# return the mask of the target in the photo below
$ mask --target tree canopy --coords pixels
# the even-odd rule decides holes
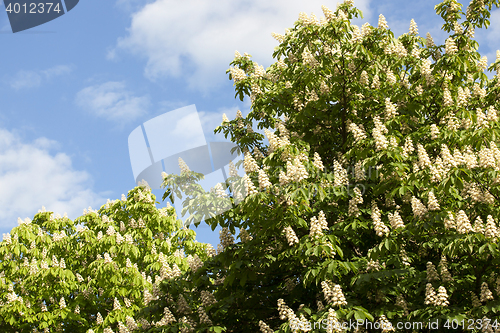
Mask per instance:
[[[160,281],[175,278],[190,268],[194,269],[207,259],[210,245],[194,242],[195,231],[183,227],[181,221],[176,219],[173,207],[157,209],[155,198],[146,184],[135,188],[119,200],[110,201],[98,210],[85,209],[82,216],[72,221],[66,216],[55,215],[42,209],[33,219],[18,220],[20,225],[4,236],[0,248],[0,288],[1,292],[0,315],[0,328],[2,332],[115,332],[150,327],[150,323],[144,318],[139,318],[134,315],[160,295]]]
[[[395,38],[382,14],[376,27],[351,25],[351,19],[362,13],[346,0],[333,11],[323,6],[324,19],[301,13],[294,27],[274,36],[280,43],[273,55],[277,61],[266,69],[254,62],[250,55],[237,53],[228,72],[235,85],[236,97],[252,99],[251,110],[245,118],[240,113],[231,121],[224,117],[222,125],[216,129],[237,144],[245,155],[245,177],[231,177],[223,187],[231,193],[228,198],[200,194],[195,190],[185,206],[191,212],[224,199],[238,202],[233,209],[207,219],[212,228],[223,227],[220,253],[206,262],[202,268],[164,286],[174,298],[158,300],[158,308],[170,308],[175,318],[186,316],[198,324],[191,329],[233,332],[334,332],[354,330],[333,324],[353,320],[377,323],[383,331],[404,331],[400,324],[437,320],[441,329],[461,327],[465,331],[472,320],[476,330],[500,331],[498,320],[500,290],[498,236],[500,164],[498,110],[500,54],[491,66],[479,53],[474,30],[488,26],[492,6],[500,6],[498,1],[472,1],[464,12],[459,2],[447,0],[434,7],[444,21],[443,30],[449,34],[444,45],[436,45],[431,36],[421,37],[413,19],[409,25],[409,32]],[[190,313],[176,310],[172,299],[189,295]],[[239,203],[237,187],[243,185],[246,191],[245,199]],[[215,302],[203,302],[202,292],[213,294]],[[172,195],[173,176],[169,176],[166,195]],[[498,71],[493,79],[488,79],[485,70]],[[254,129],[264,129],[267,141]],[[331,326],[310,327],[324,321]],[[197,317],[200,306],[207,317]],[[419,331],[430,331],[432,327],[422,327]],[[239,230],[239,242],[233,237]]]

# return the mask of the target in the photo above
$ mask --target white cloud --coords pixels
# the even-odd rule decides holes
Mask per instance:
[[[149,96],[144,96],[138,97],[126,89],[125,83],[121,82],[107,82],[102,84],[87,87],[78,92],[76,97],[76,101],[79,106],[97,116],[102,117],[115,122],[124,123],[135,119],[147,113],[150,103]]]
[[[6,230],[17,226],[17,218],[32,218],[43,205],[49,210],[62,215],[66,212],[71,219],[81,216],[84,208],[91,206],[97,208],[106,202],[100,194],[96,193],[90,188],[92,184],[91,178],[87,172],[75,170],[69,156],[61,152],[54,154],[48,151],[58,147],[58,142],[45,138],[38,138],[32,143],[25,143],[14,133],[4,129],[0,129],[0,208],[0,229]]]
[[[21,70],[16,73],[12,78],[8,79],[10,85],[13,89],[17,90],[31,88],[39,87],[44,79],[49,80],[54,77],[69,74],[72,70],[72,66],[62,65],[58,65],[45,70],[37,71],[33,71]]]
[[[71,66],[63,65],[57,65],[59,66],[55,66],[46,70],[41,71],[46,77],[48,79],[53,78],[51,77],[59,76],[71,73],[72,72],[72,68]]]
[[[247,52],[253,56],[253,60],[268,66],[273,62],[272,58],[273,48],[279,44],[271,36],[272,32],[284,33],[285,28],[292,27],[300,12],[315,13],[317,17],[322,17],[321,6],[324,1],[314,0],[305,1],[267,0],[257,0],[241,2],[229,0],[222,0],[215,2],[200,0],[179,1],[169,0],[157,0],[144,6],[140,10],[133,14],[128,36],[118,40],[116,48],[127,50],[147,59],[145,74],[151,80],[172,76],[177,77],[185,75],[191,87],[207,90],[228,79],[225,72],[234,56],[234,51]],[[369,16],[368,0],[356,1],[356,6],[362,10],[366,17]],[[114,51],[110,51],[111,57]]]
[[[18,90],[26,88],[31,88],[40,86],[42,79],[41,75],[33,71],[20,70],[22,71],[17,72],[14,76],[10,81],[10,85],[13,89]]]

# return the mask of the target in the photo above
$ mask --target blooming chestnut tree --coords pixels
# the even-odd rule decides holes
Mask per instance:
[[[474,30],[488,26],[491,8],[500,5],[498,0],[473,0],[464,11],[459,1],[447,0],[435,6],[436,13],[444,19],[443,29],[448,35],[443,45],[437,45],[430,34],[420,36],[415,21],[409,22],[409,32],[395,38],[382,14],[376,27],[366,23],[359,27],[350,22],[362,13],[347,0],[332,11],[323,5],[323,18],[301,13],[295,25],[284,34],[273,34],[280,44],[273,54],[277,61],[267,69],[237,52],[228,72],[235,85],[236,94],[242,101],[247,95],[251,100],[251,110],[245,118],[240,113],[231,121],[225,117],[217,130],[236,143],[245,155],[245,177],[232,175],[217,196],[193,191],[184,208],[191,212],[218,204],[219,200],[230,200],[234,207],[216,216],[203,215],[212,227],[222,226],[221,246],[217,254],[196,271],[191,271],[175,282],[167,281],[162,286],[171,294],[154,302],[156,308],[168,307],[173,321],[181,318],[190,324],[176,325],[184,331],[269,332],[331,332],[354,331],[352,327],[339,325],[348,320],[366,320],[377,323],[383,332],[397,331],[396,322],[427,322],[437,320],[444,331],[456,322],[462,330],[471,329],[484,332],[500,332],[500,256],[498,246],[499,233],[500,135],[497,111],[500,106],[500,51],[492,64],[478,53],[478,44],[474,39]],[[169,177],[166,196],[175,192]],[[187,173],[180,176],[188,182],[194,178]],[[484,71],[497,71],[491,80]],[[267,140],[254,129],[264,129]],[[234,188],[245,188],[244,198]]]
[[[177,220],[173,207],[156,209],[155,198],[146,183],[128,192],[127,198],[123,194],[121,200],[110,201],[98,210],[85,209],[83,215],[74,221],[43,209],[32,219],[19,220],[19,226],[3,236],[3,240],[0,244],[0,331],[5,332],[73,332],[92,333],[131,332],[137,329],[146,329],[157,324],[135,315],[138,311],[162,294],[159,287],[161,281],[176,278],[188,269],[196,269],[207,256],[208,245],[196,242],[194,231],[184,228],[181,221]]]

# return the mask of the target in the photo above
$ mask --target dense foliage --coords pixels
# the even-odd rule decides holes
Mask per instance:
[[[475,28],[488,27],[491,7],[499,1],[473,0],[464,12],[457,1],[447,0],[435,6],[436,11],[444,20],[443,28],[449,35],[444,45],[436,45],[431,36],[421,37],[413,19],[408,33],[395,38],[382,14],[377,27],[352,25],[350,20],[362,13],[349,1],[340,4],[334,12],[323,6],[323,19],[301,13],[297,22],[285,35],[273,34],[280,44],[273,54],[277,61],[266,70],[247,55],[236,54],[229,72],[239,98],[250,97],[252,104],[249,114],[230,121],[225,117],[215,132],[222,132],[245,152],[245,176],[239,178],[233,170],[228,182],[211,194],[192,187],[185,209],[192,213],[217,205],[220,200],[240,203],[217,216],[204,215],[209,225],[223,227],[220,252],[201,268],[163,286],[170,296],[155,303],[158,309],[168,308],[172,315],[165,332],[185,331],[268,332],[336,332],[350,330],[332,324],[352,320],[376,322],[383,331],[408,331],[395,325],[406,321],[427,323],[437,319],[441,330],[460,325],[462,330],[499,331],[500,291],[498,236],[500,165],[498,110],[500,57],[491,65],[477,52],[478,44],[474,39]],[[188,170],[180,176],[168,175],[166,196],[173,197],[178,184],[194,180]],[[189,307],[179,307],[175,301],[180,297],[186,299]],[[265,130],[268,144],[251,126]],[[192,321],[188,326],[172,320],[182,317]],[[498,70],[493,79],[488,79],[484,70]],[[237,187],[242,185],[246,188],[244,201]],[[331,323],[330,327],[313,325],[323,321]],[[234,236],[239,230],[239,242],[234,242]],[[422,326],[415,331],[431,331]]]
[[[190,268],[194,269],[206,259],[208,246],[194,241],[195,235],[194,231],[182,227],[182,222],[176,219],[173,207],[156,209],[154,196],[146,184],[132,190],[120,200],[110,201],[99,210],[85,209],[84,215],[72,221],[68,218],[48,212],[44,208],[32,219],[19,220],[19,226],[4,236],[3,241],[0,245],[0,300],[0,331],[5,332],[114,332],[123,332],[136,327],[149,328],[151,323],[142,318],[134,317],[137,312],[160,295],[159,283],[163,280],[177,277]]]

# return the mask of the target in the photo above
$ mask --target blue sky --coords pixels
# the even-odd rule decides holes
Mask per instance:
[[[12,34],[6,13],[0,13],[0,37],[4,57],[0,69],[0,234],[17,226],[17,218],[32,217],[43,206],[62,215],[66,212],[73,219],[81,215],[85,207],[99,208],[108,199],[118,199],[135,186],[128,150],[128,136],[137,126],[154,117],[187,105],[196,104],[207,141],[225,141],[223,137],[215,137],[212,130],[220,124],[223,112],[232,120],[238,108],[246,115],[250,104],[234,99],[234,86],[225,73],[236,51],[250,53],[255,61],[267,68],[273,62],[272,53],[277,43],[271,36],[272,32],[284,33],[285,28],[292,27],[301,11],[322,17],[321,4],[334,10],[337,2],[309,0],[305,1],[265,0],[239,1],[224,0],[214,1],[190,0],[181,1],[161,0],[82,0],[72,11],[55,20],[23,32]],[[410,20],[415,19],[421,35],[430,32],[437,43],[442,43],[446,35],[440,29],[443,21],[434,12],[435,1],[355,1],[364,14],[364,18],[353,23],[360,25],[367,21],[376,26],[379,13],[384,14],[396,37],[408,31]],[[489,64],[494,61],[496,49],[500,49],[500,11],[494,9],[490,29],[476,32],[482,55],[488,55]],[[199,241],[217,244],[219,235],[201,226],[197,231]],[[161,202],[162,190],[154,191]],[[175,141],[164,144],[176,145]]]

